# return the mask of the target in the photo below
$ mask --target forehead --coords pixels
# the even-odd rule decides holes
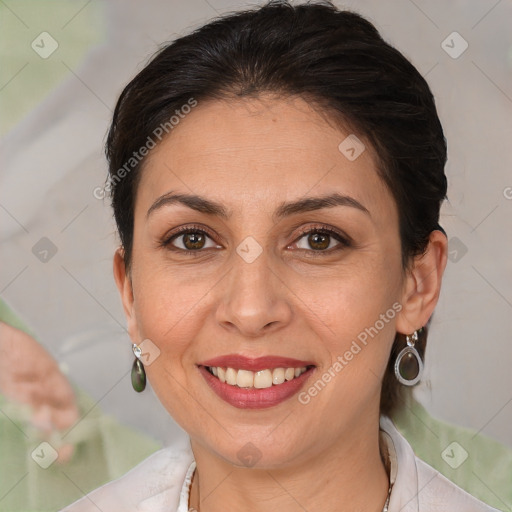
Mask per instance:
[[[179,122],[165,139],[147,157],[137,193],[136,216],[138,208],[146,212],[156,198],[170,191],[200,194],[224,203],[229,211],[235,214],[247,210],[255,212],[272,208],[278,202],[328,193],[333,191],[352,196],[379,215],[394,208],[394,203],[386,186],[378,174],[372,150],[367,144],[361,154],[353,160],[354,152],[346,152],[347,145],[352,145],[357,153],[361,150],[348,130],[341,129],[301,98],[284,98],[261,97],[252,99],[224,100],[201,102]]]

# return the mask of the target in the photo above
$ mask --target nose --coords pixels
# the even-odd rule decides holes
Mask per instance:
[[[289,323],[292,317],[292,310],[289,300],[291,291],[286,285],[283,278],[273,264],[267,250],[263,251],[253,262],[246,261],[237,254],[233,254],[233,267],[226,277],[222,298],[217,309],[216,318],[218,322],[223,328],[233,331],[237,331],[238,335],[245,337],[258,337],[282,328]]]

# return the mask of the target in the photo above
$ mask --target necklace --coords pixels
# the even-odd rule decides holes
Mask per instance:
[[[383,508],[382,512],[388,512],[388,510],[390,498],[392,488],[391,484],[390,484],[386,501]]]

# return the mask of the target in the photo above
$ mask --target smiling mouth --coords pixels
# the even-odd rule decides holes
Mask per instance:
[[[203,366],[208,372],[222,382],[234,387],[260,389],[269,388],[273,386],[278,386],[286,382],[293,380],[314,367],[314,365],[299,367],[282,367],[266,369],[254,372],[249,370],[237,369],[229,367]]]

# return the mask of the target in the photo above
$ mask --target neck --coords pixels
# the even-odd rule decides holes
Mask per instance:
[[[378,431],[373,436],[363,435],[357,439],[341,440],[327,451],[296,465],[280,469],[268,469],[241,468],[229,464],[223,459],[213,456],[192,442],[192,447],[197,465],[192,482],[189,503],[190,509],[200,512],[225,512],[225,510],[243,510],[249,512],[266,512],[270,509],[282,512],[296,512],[300,508],[307,510],[322,510],[326,512],[338,512],[342,503],[344,509],[356,512],[382,512],[389,491],[389,474],[381,455]]]

